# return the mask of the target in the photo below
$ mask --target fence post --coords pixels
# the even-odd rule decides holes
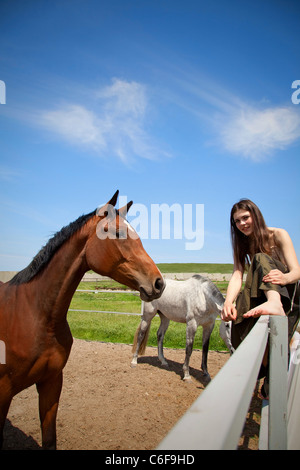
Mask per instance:
[[[300,343],[297,338],[297,345],[295,353],[291,360],[289,367],[289,375],[290,381],[288,389],[288,408],[287,429],[288,439],[287,450],[300,450]]]
[[[269,450],[287,450],[287,385],[288,363],[288,325],[286,316],[270,316],[270,368],[269,373],[270,379],[269,402],[269,425],[268,438],[269,444],[268,446]]]

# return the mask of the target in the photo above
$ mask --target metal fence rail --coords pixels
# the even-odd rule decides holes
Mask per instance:
[[[69,311],[74,312],[82,312],[99,313],[107,313],[121,315],[125,315],[140,316],[143,314],[141,313],[127,312],[111,311],[89,310],[91,309],[86,310],[82,309],[69,309]]]
[[[129,312],[109,311],[85,309],[75,309],[69,308],[68,311],[73,312],[81,312],[102,313],[111,313],[113,314],[124,315],[141,316],[143,312],[143,301],[141,301],[141,312],[139,313]],[[112,289],[114,290],[104,289],[95,289],[91,290],[77,289],[76,292],[79,292],[84,293],[84,292],[97,294],[100,293],[107,293],[107,292],[119,294],[123,293],[127,294],[131,294],[139,297],[139,295],[136,291],[124,290],[118,290]]]
[[[268,339],[270,332],[270,397],[269,416],[266,448],[271,449],[287,448],[287,347],[287,317],[262,316],[243,342],[204,391],[187,412],[158,446],[159,450],[175,449],[202,450],[214,450],[236,449],[241,435]]]

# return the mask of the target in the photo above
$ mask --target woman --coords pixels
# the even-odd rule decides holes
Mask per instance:
[[[221,316],[224,321],[232,321],[232,329],[231,338],[234,349],[238,347],[254,325],[260,315],[288,315],[288,328],[290,341],[299,320],[299,299],[300,291],[298,282],[300,278],[300,268],[292,242],[287,232],[283,229],[267,227],[259,209],[251,200],[243,199],[232,207],[230,220],[231,224],[231,233],[234,257],[234,271],[228,286],[226,298]],[[241,293],[244,269],[247,268],[247,276],[244,289]]]

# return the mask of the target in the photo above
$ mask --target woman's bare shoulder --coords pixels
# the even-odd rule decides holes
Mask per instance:
[[[290,240],[290,237],[288,233],[285,229],[282,228],[268,227],[269,230],[271,235],[274,237],[274,243],[275,241],[276,245],[280,245],[285,242]]]

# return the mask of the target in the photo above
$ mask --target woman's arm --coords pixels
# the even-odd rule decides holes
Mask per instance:
[[[225,321],[230,321],[236,319],[237,313],[235,306],[233,304],[237,297],[240,291],[242,286],[243,276],[243,271],[241,267],[235,265],[233,274],[228,285],[225,302],[221,314],[221,319]]]
[[[270,282],[274,284],[278,284],[283,285],[295,283],[296,281],[300,280],[300,268],[293,244],[291,239],[287,231],[283,229],[274,229],[274,236],[275,242],[281,251],[283,255],[288,268],[289,272],[284,274],[279,270],[275,269],[270,271],[263,279],[264,282]]]

